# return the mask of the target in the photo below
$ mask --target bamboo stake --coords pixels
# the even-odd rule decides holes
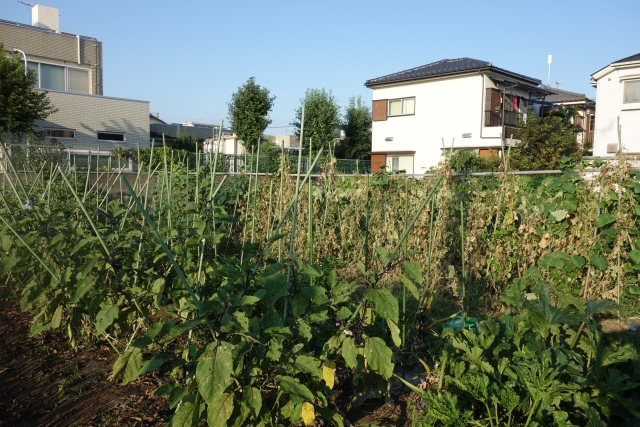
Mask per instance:
[[[260,140],[258,137],[258,146],[256,158],[256,168],[255,179],[254,192],[253,209],[252,220],[251,239],[251,243],[254,243],[255,222],[256,216],[257,199],[258,177],[259,167],[260,145]]]
[[[289,254],[287,274],[287,280],[286,285],[288,291],[291,283],[292,264],[294,252],[295,228],[296,228],[297,212],[298,199],[300,187],[300,173],[304,132],[305,105],[303,104],[301,114],[300,146],[299,148],[297,172],[295,196],[293,202],[292,225],[291,230]],[[285,296],[283,320],[286,326],[286,320],[288,312],[288,296]],[[306,176],[310,176],[310,171],[308,171]]]

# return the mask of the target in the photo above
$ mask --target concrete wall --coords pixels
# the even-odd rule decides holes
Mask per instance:
[[[594,146],[593,156],[607,156],[615,153],[608,153],[607,146],[611,144],[618,144],[617,120],[620,119],[622,142],[624,151],[632,153],[640,153],[640,103],[623,103],[625,76],[633,75],[640,76],[640,65],[633,68],[614,69],[608,74],[599,78],[597,82],[597,94],[596,101],[598,111],[596,115]]]
[[[109,151],[119,147],[128,148],[136,148],[138,142],[143,147],[149,147],[149,103],[145,101],[139,101],[63,92],[48,91],[48,95],[52,103],[59,111],[50,115],[45,121],[37,121],[38,127],[75,129],[75,139],[59,139],[67,148],[78,149],[95,149],[99,146],[101,151]],[[125,142],[112,142],[98,141],[97,132],[108,132],[125,133]]]
[[[102,54],[102,43],[94,38],[80,36],[80,54],[78,58],[78,40],[76,35],[65,33],[57,33],[51,30],[0,20],[0,39],[6,51],[11,47],[15,47],[25,52],[27,56],[52,59],[66,62],[70,66],[80,63],[91,67],[91,89],[93,94],[103,95]]]

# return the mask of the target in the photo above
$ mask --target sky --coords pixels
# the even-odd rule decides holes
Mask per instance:
[[[267,134],[283,135],[292,131],[289,126],[307,88],[324,88],[331,91],[341,106],[346,107],[351,96],[360,96],[369,104],[373,93],[363,85],[366,80],[445,59],[468,57],[491,62],[495,66],[547,81],[547,56],[553,54],[550,85],[596,97],[595,89],[589,85],[590,75],[612,62],[640,52],[640,35],[638,31],[640,0],[542,0],[532,1],[512,0],[384,1],[336,0],[312,1],[188,0],[176,1],[154,0],[43,0],[42,4],[59,9],[61,31],[97,38],[103,43],[104,95],[149,101],[151,112],[168,122],[228,123],[227,103],[233,93],[252,76],[276,98]],[[17,0],[0,0],[0,19],[31,25],[31,9]]]

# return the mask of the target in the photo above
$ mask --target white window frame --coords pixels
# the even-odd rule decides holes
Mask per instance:
[[[393,117],[406,116],[415,115],[416,102],[416,98],[414,95],[413,97],[409,97],[390,99],[387,102],[387,117]],[[400,114],[391,114],[390,108],[391,102],[396,101],[403,101],[408,100],[410,99],[414,100],[413,101],[413,112],[409,113],[405,113],[404,111]],[[402,105],[402,109],[404,109],[404,101],[400,104]]]
[[[45,138],[58,139],[63,139],[67,140],[76,139],[76,129],[64,128],[44,128],[44,132],[49,131],[72,131],[73,133],[73,137],[69,137],[49,136],[45,135]]]
[[[126,133],[122,132],[106,131],[97,131],[96,134],[97,141],[105,142],[110,143],[114,143],[125,142],[126,140]],[[122,135],[123,139],[122,140],[100,139],[99,136],[100,133],[113,134]]]
[[[51,62],[31,60],[27,59],[27,62],[37,65],[37,89],[48,90],[55,90],[51,89],[42,88],[41,83],[41,69],[40,65],[42,64],[60,67],[64,68],[64,92],[86,94],[92,94],[91,87],[92,76],[91,75],[91,70],[87,68],[78,67],[74,67]],[[88,72],[88,77],[89,83],[88,92],[69,92],[68,87],[68,69],[71,68]]]

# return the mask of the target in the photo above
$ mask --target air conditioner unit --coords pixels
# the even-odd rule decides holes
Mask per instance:
[[[619,149],[619,144],[615,143],[609,143],[611,144],[607,144],[607,153],[617,153]]]

